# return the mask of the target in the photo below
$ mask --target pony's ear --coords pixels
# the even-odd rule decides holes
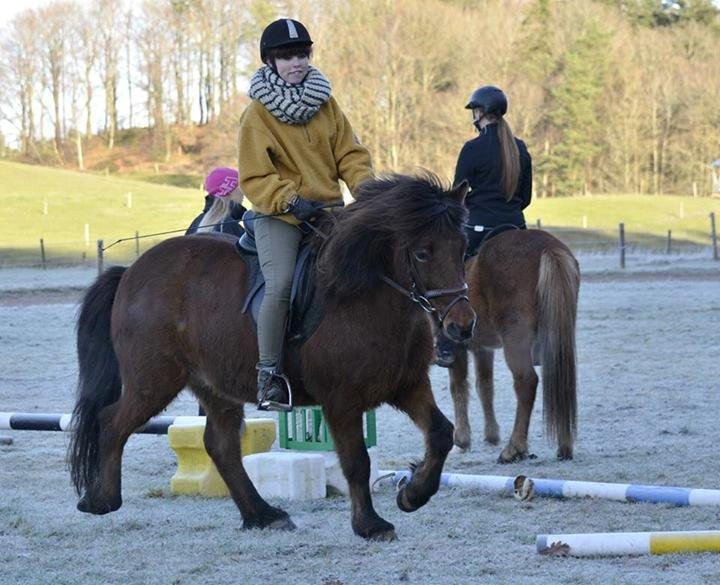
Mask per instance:
[[[470,188],[469,182],[467,180],[463,180],[463,181],[450,191],[447,194],[447,196],[453,199],[462,206],[466,196]]]

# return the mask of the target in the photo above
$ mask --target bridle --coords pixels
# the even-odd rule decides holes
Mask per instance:
[[[411,301],[418,304],[422,310],[426,312],[434,318],[438,326],[442,328],[445,320],[451,309],[458,303],[466,300],[469,304],[469,299],[467,295],[468,287],[467,283],[463,282],[462,286],[444,289],[435,289],[427,290],[423,285],[412,257],[409,251],[406,252],[411,281],[411,285],[409,289],[404,287],[392,279],[385,275],[381,274],[380,277],[384,282],[405,296]],[[448,304],[442,312],[432,303],[432,299],[454,295],[454,297]]]
[[[412,257],[408,249],[406,255],[410,273],[411,283],[409,290],[384,274],[379,275],[381,279],[390,286],[405,296],[411,301],[419,305],[422,310],[433,316],[439,328],[443,328],[445,319],[453,307],[461,301],[470,301],[466,294],[468,287],[467,283],[463,282],[462,286],[445,289],[435,289],[427,290],[423,285]],[[433,298],[455,295],[442,312],[432,302]],[[310,222],[303,222],[312,231],[326,241],[331,237],[321,231]],[[333,215],[329,214],[336,223],[337,219]]]

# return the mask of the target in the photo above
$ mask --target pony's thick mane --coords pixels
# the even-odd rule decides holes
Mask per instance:
[[[381,273],[390,273],[393,248],[408,249],[424,235],[440,239],[462,233],[467,214],[465,207],[448,195],[448,190],[434,173],[427,172],[419,176],[390,174],[363,183],[356,194],[356,201],[336,214],[337,222],[330,238],[324,245],[320,254],[318,266],[321,273],[320,284],[327,301],[350,298],[364,293],[378,282]]]

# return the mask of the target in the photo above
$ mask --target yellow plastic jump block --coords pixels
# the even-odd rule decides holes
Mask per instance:
[[[168,441],[178,460],[178,469],[170,481],[171,493],[178,495],[199,495],[207,497],[228,497],[229,492],[227,487],[205,449],[203,439],[206,424],[174,424],[168,428]],[[241,432],[241,452],[243,456],[251,454],[268,452],[276,439],[276,427],[274,419],[245,419],[244,428]]]

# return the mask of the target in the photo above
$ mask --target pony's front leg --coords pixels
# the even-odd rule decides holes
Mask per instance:
[[[243,418],[242,407],[229,407],[204,395],[203,404],[207,413],[207,422],[204,435],[204,442],[206,450],[215,464],[242,516],[244,529],[263,528],[292,530],[296,527],[287,513],[281,509],[270,506],[258,493],[243,466],[240,447],[239,431]]]
[[[411,480],[400,489],[397,496],[398,507],[403,511],[412,512],[423,506],[438,490],[442,471],[446,458],[453,445],[453,426],[436,405],[429,382],[427,378],[420,387],[412,391],[400,393],[394,405],[408,414],[413,421],[422,431],[425,437],[426,451],[424,459],[415,467]]]
[[[455,418],[454,443],[460,450],[464,452],[469,450],[471,445],[471,429],[468,416],[468,404],[469,394],[467,376],[468,378],[468,352],[466,348],[462,347],[457,347],[455,353],[455,360],[449,368],[450,390],[453,402]]]
[[[352,527],[355,534],[367,539],[385,541],[390,541],[396,538],[394,526],[379,516],[374,509],[372,502],[369,483],[370,477],[370,461],[363,435],[363,412],[339,412],[324,408],[324,416],[330,429],[343,472],[348,482],[352,509]]]

